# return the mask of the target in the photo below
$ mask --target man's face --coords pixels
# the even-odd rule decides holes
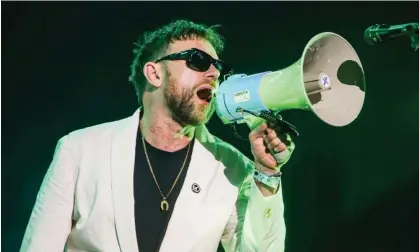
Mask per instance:
[[[187,66],[185,60],[176,60],[174,61],[164,61],[167,67],[164,75],[163,92],[167,106],[172,115],[173,119],[182,126],[191,125],[199,125],[207,122],[215,112],[215,107],[214,100],[209,96],[211,89],[218,87],[218,79],[220,74],[216,68],[212,65],[207,71],[201,72],[191,69]],[[166,55],[183,51],[193,48],[199,49],[207,53],[215,59],[218,59],[216,52],[210,43],[200,40],[187,40],[183,41],[177,41],[171,44],[165,54]]]

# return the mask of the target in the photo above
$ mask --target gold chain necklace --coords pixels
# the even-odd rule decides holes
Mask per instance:
[[[190,148],[190,143],[188,144],[188,148],[187,153],[180,171],[177,176],[168,194],[165,197],[163,194],[158,183],[153,171],[152,167],[147,151],[145,141],[143,136],[142,138],[143,148],[144,148],[147,161],[151,173],[157,186],[160,193],[163,199],[162,198],[161,205],[161,210],[167,211],[169,208],[169,204],[166,199],[168,198],[175,186],[185,166],[188,156]]]

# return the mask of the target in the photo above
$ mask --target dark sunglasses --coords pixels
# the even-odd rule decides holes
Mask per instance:
[[[196,48],[193,48],[188,50],[172,54],[167,55],[155,61],[155,63],[165,60],[185,60],[187,66],[191,69],[196,71],[203,72],[207,71],[212,64],[220,72],[220,76],[223,77],[230,74],[231,70],[225,63],[224,61],[212,58],[210,55],[203,51]]]

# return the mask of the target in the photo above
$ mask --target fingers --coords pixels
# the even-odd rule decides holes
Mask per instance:
[[[263,138],[267,148],[276,152],[280,152],[286,150],[287,148],[287,138],[284,134],[279,134],[275,131],[279,128],[275,128],[271,127],[274,125],[269,125],[265,122],[264,122],[260,124],[260,125],[250,132],[249,136],[249,140],[252,141],[259,138]]]
[[[274,151],[276,152],[280,152],[286,150],[287,148],[286,144],[279,138],[275,130],[268,128],[267,127],[266,132],[264,139],[265,143],[269,149]]]
[[[265,137],[268,141],[269,142],[276,138],[277,138],[277,133],[271,128],[267,128],[265,131]]]
[[[275,152],[281,152],[287,149],[287,146],[278,138],[276,138],[271,141],[272,142],[267,143],[267,148],[274,151]]]
[[[249,137],[250,141],[252,141],[258,138],[263,137],[264,137],[265,133],[268,128],[268,125],[265,123],[261,123],[260,125],[250,132]]]

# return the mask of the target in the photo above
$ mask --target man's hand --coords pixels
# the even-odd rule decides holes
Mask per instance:
[[[287,150],[287,142],[284,136],[280,138],[274,129],[270,127],[265,122],[260,125],[250,132],[249,137],[251,144],[251,151],[254,156],[255,168],[261,172],[265,173],[266,175],[270,175],[278,172],[276,169],[278,165],[278,162],[275,158],[271,152],[272,151],[275,153],[280,153]],[[259,188],[265,197],[274,194],[276,191],[276,189],[270,188],[260,183],[257,183]]]

